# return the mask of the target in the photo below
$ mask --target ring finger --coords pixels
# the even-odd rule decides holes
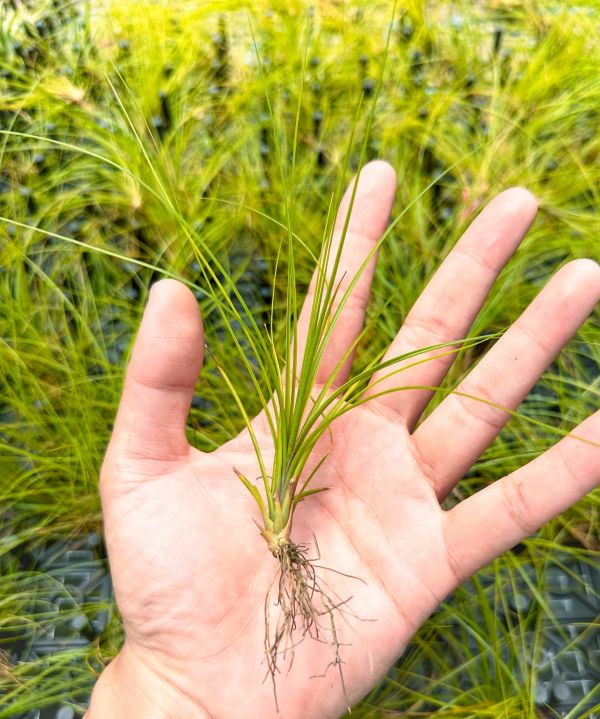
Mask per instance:
[[[414,443],[434,485],[439,499],[444,498],[499,432],[511,415],[506,409],[515,410],[540,376],[584,321],[600,298],[600,268],[594,261],[583,259],[571,262],[557,272],[521,316],[473,369],[453,393],[449,394],[413,434]]]

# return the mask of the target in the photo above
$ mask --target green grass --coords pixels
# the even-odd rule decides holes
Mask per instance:
[[[198,237],[222,267],[216,279],[234,285],[259,325],[269,320],[272,292],[277,347],[285,347],[286,256],[277,249],[293,230],[297,295],[305,292],[320,246],[331,195],[356,170],[392,11],[387,3],[323,3],[314,8],[296,142],[296,111],[301,86],[308,3],[261,3],[241,12],[237,3],[137,3],[119,0],[91,20],[85,4],[81,21],[53,11],[53,27],[34,26],[50,13],[50,3],[36,2],[29,26],[5,4],[0,39],[0,267],[0,642],[44,623],[54,585],[46,574],[19,570],[18,552],[56,536],[78,536],[100,528],[97,476],[119,396],[127,356],[150,283],[165,273],[196,285],[211,350],[190,418],[189,439],[204,450],[222,444],[244,425],[216,366],[224,365],[249,414],[261,407],[247,370],[235,353],[219,299],[203,277],[192,239]],[[498,280],[471,336],[504,330],[558,267],[574,257],[598,257],[600,176],[598,127],[600,49],[590,41],[600,30],[597,1],[571,7],[545,0],[518,5],[412,2],[399,7],[366,156],[386,159],[399,171],[395,217],[406,209],[383,246],[356,371],[364,369],[390,341],[429,277],[467,225],[474,207],[509,185],[525,185],[540,199],[540,212],[531,232]],[[597,563],[600,494],[597,490],[527,540],[521,554],[507,554],[481,573],[477,602],[463,589],[426,624],[389,680],[355,710],[359,717],[399,716],[534,717],[535,668],[549,618],[543,597],[547,567],[565,553]],[[34,662],[12,665],[0,654],[0,718],[67,697],[84,698],[100,666],[118,650],[121,629],[116,614],[101,638],[76,655],[53,654],[43,668]],[[596,312],[559,357],[521,408],[523,414],[565,431],[598,407],[599,318]],[[467,495],[547,449],[559,435],[523,418],[514,418],[461,484],[453,499]],[[535,599],[525,617],[508,607],[515,579],[529,570]],[[447,381],[453,384],[485,348],[481,344],[462,352]],[[344,159],[353,130],[356,137],[344,177]],[[290,166],[295,153],[294,184],[281,169]],[[494,28],[502,28],[500,47],[494,52]],[[291,226],[283,198],[287,195],[294,212]],[[258,68],[249,17],[263,68]],[[234,308],[242,306],[229,285]],[[265,392],[269,378],[257,373]]]

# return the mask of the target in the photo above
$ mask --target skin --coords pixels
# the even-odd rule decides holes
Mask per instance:
[[[337,717],[372,688],[402,652],[415,631],[459,583],[589,492],[600,477],[600,411],[594,414],[542,455],[446,511],[439,505],[509,419],[508,412],[453,392],[419,425],[418,421],[432,393],[423,389],[404,390],[373,399],[339,418],[332,426],[332,449],[319,473],[318,485],[331,488],[303,502],[294,519],[292,540],[314,546],[313,532],[319,542],[319,564],[361,579],[318,570],[329,594],[351,599],[336,619],[347,699],[328,644],[307,640],[297,646],[291,670],[284,664],[277,681],[278,715],[264,660],[264,600],[276,574],[276,564],[252,519],[260,519],[256,504],[233,473],[233,466],[249,477],[259,476],[256,460],[247,430],[209,455],[189,446],[185,436],[186,418],[202,363],[203,331],[196,299],[183,284],[165,279],[152,288],[126,374],[123,395],[101,473],[100,485],[107,543],[116,597],[127,635],[124,647],[99,678],[87,719],[187,717],[225,719],[242,714],[247,718],[323,719]],[[432,278],[389,348],[389,356],[464,337],[495,279],[524,236],[536,213],[536,199],[524,189],[514,188],[497,195],[477,217]],[[465,379],[458,391],[514,409],[600,300],[600,267],[589,259],[570,262],[555,274],[531,304]],[[354,274],[387,225],[396,190],[396,174],[388,164],[377,160],[362,169],[338,276],[344,282]],[[372,259],[339,319],[318,373],[317,384],[323,384],[362,326],[376,258]],[[452,359],[437,357],[370,385],[367,394],[399,386],[436,385],[444,376]],[[253,422],[268,465],[273,451],[263,415]],[[311,299],[310,290],[299,323],[299,350],[302,354]],[[338,240],[349,205],[350,187],[340,204],[335,236]],[[315,448],[314,463],[320,459],[331,443],[328,436]],[[339,384],[350,372],[349,360],[335,378]]]

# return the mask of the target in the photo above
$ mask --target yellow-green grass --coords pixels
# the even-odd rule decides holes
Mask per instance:
[[[283,351],[286,257],[277,251],[290,229],[295,235],[297,292],[300,301],[312,271],[332,193],[356,169],[392,12],[391,3],[253,3],[135,2],[119,0],[76,23],[64,15],[46,35],[27,33],[20,18],[5,6],[0,61],[1,160],[0,227],[0,443],[0,632],[42,621],[45,608],[31,599],[51,593],[46,575],[22,572],[16,559],[21,548],[59,536],[75,536],[100,529],[97,476],[116,407],[128,352],[150,283],[164,273],[197,285],[211,351],[189,422],[189,439],[204,449],[213,448],[237,432],[244,422],[214,364],[225,366],[249,413],[260,404],[199,266],[190,236],[200,237],[253,310],[258,324],[270,318],[267,285],[273,285],[276,342]],[[387,159],[399,172],[395,217],[407,208],[383,245],[357,371],[388,344],[415,298],[481,203],[509,185],[525,185],[540,199],[540,212],[532,230],[499,279],[472,330],[473,336],[505,330],[556,268],[575,257],[598,257],[599,219],[598,108],[600,104],[598,2],[571,7],[546,1],[526,3],[399,3],[366,157]],[[481,716],[534,717],[535,665],[548,620],[543,587],[546,568],[564,551],[591,562],[598,560],[598,490],[529,539],[520,554],[509,554],[487,569],[493,585],[476,599],[487,612],[484,627],[474,619],[474,598],[464,591],[432,618],[415,639],[394,677],[357,708],[358,716]],[[33,662],[15,665],[0,656],[0,718],[87,692],[100,665],[117,651],[121,629],[116,615],[103,636],[78,655],[52,655],[45,669]],[[595,313],[550,369],[520,411],[564,432],[598,407],[599,322]],[[467,495],[539,454],[560,436],[540,425],[515,417],[457,489],[454,500]],[[514,578],[530,569],[535,602],[525,618],[507,606]],[[481,345],[461,353],[445,385],[450,388],[483,351]],[[478,632],[477,650],[447,629],[450,621]],[[40,49],[35,62],[14,52],[13,42]],[[410,672],[422,673],[428,667],[417,690],[408,688]],[[460,688],[471,677],[487,677],[468,693]],[[342,178],[345,153],[354,130],[349,167]],[[51,10],[37,2],[31,23]],[[434,652],[440,641],[452,643],[452,652]],[[296,144],[296,106],[304,84]],[[294,184],[280,166],[290,168],[295,151]],[[301,80],[309,21],[307,67]],[[291,229],[284,196],[294,209]],[[167,119],[159,92],[166,93]]]

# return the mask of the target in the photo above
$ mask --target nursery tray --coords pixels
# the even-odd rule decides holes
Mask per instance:
[[[594,626],[600,612],[600,569],[568,556],[559,557],[561,566],[553,565],[547,569],[545,599],[555,623],[549,621],[537,670],[536,702],[540,716],[563,717],[576,707],[580,717],[600,701],[596,690],[600,682],[600,625]],[[51,576],[64,589],[46,599],[57,609],[53,617],[39,623],[37,630],[12,642],[0,634],[0,644],[14,662],[41,659],[56,652],[84,647],[102,635],[111,617],[107,609],[98,609],[98,605],[111,603],[112,590],[104,546],[98,534],[90,534],[87,538],[71,541],[59,541],[19,554],[21,567]],[[17,719],[70,719],[80,716],[88,701],[74,698],[71,702],[13,715]],[[507,592],[507,604],[523,617],[534,599],[524,580]],[[472,582],[467,582],[463,588],[476,597],[476,588]],[[600,711],[588,715],[590,719],[600,719]],[[479,580],[485,586],[486,577],[484,573]]]
[[[11,663],[42,660],[50,655],[67,650],[83,649],[103,634],[111,618],[113,601],[112,587],[105,552],[100,534],[94,533],[82,539],[67,541],[54,541],[45,546],[19,552],[18,560],[22,570],[34,572],[48,579],[43,585],[55,587],[45,597],[38,595],[30,611],[37,614],[36,627],[23,632],[15,641],[0,631],[0,647],[7,651]],[[19,719],[71,719],[82,714],[71,706],[61,704],[12,715]],[[85,707],[89,698],[82,702],[80,694],[71,701],[71,705]],[[45,608],[43,615],[39,614],[41,605]]]

